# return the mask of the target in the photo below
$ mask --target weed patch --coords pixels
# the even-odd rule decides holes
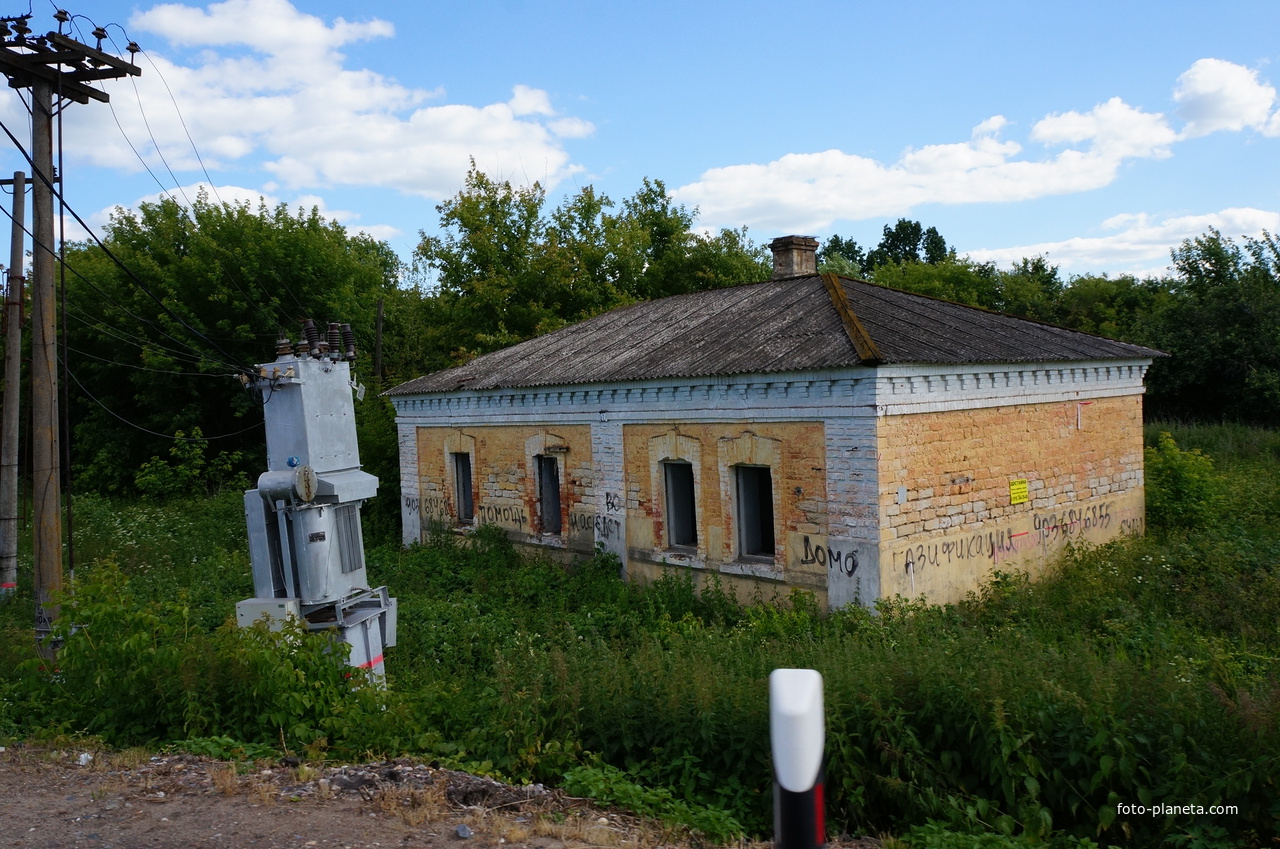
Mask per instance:
[[[76,518],[88,560],[65,603],[59,669],[42,669],[30,647],[30,584],[0,607],[0,737],[94,735],[113,745],[166,743],[232,763],[287,752],[348,759],[412,754],[454,768],[520,782],[545,781],[716,839],[768,833],[772,822],[766,677],[774,667],[813,667],[824,675],[828,724],[827,803],[829,826],[840,833],[898,833],[911,846],[1133,845],[1242,846],[1276,833],[1280,748],[1280,438],[1266,431],[1167,426],[1150,433],[1151,535],[1067,552],[1050,576],[1036,582],[1001,574],[967,600],[944,608],[899,600],[824,614],[808,595],[740,607],[723,587],[674,574],[644,586],[620,582],[618,560],[603,552],[571,566],[517,555],[500,530],[485,527],[464,538],[443,531],[410,548],[379,547],[367,553],[371,578],[399,596],[399,645],[388,652],[388,689],[361,687],[325,635],[235,628],[227,623],[236,601],[251,593],[239,499],[227,495],[199,505],[116,505],[87,499]],[[1131,805],[1236,805],[1233,817],[1134,816]],[[432,817],[433,799],[389,796],[381,801],[409,820]]]

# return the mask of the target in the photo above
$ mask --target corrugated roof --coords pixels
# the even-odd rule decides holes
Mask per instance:
[[[619,308],[542,336],[477,358],[465,364],[411,380],[386,392],[391,396],[467,389],[488,389],[825,369],[882,363],[929,363],[948,364],[1153,358],[1163,353],[1144,347],[845,278],[827,277],[830,283],[838,286],[880,360],[861,359],[821,276],[813,275],[674,296]]]

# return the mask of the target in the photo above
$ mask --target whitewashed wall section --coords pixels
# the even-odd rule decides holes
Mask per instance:
[[[827,489],[829,524],[826,538],[804,539],[802,558],[808,563],[826,567],[828,577],[827,602],[832,610],[852,603],[871,604],[880,596],[878,488],[878,467],[876,453],[875,417],[868,411],[866,415],[831,418],[826,421]]]
[[[421,539],[421,495],[419,485],[417,446],[417,425],[403,420],[397,420],[399,452],[399,462],[401,493],[402,545],[407,546]]]

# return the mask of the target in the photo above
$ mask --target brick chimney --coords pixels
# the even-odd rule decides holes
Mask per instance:
[[[772,279],[777,279],[816,274],[816,253],[819,243],[815,237],[792,235],[774,239],[770,244],[773,255],[773,270]]]

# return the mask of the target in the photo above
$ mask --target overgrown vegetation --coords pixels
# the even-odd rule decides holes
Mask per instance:
[[[897,602],[822,616],[806,596],[740,607],[714,582],[700,588],[675,576],[642,588],[617,581],[615,561],[604,554],[571,567],[518,556],[500,532],[485,528],[464,542],[447,533],[406,551],[390,545],[370,552],[370,571],[400,597],[400,643],[389,655],[389,690],[359,685],[328,640],[291,631],[238,630],[228,623],[235,601],[252,594],[237,496],[194,504],[123,505],[86,497],[76,501],[81,566],[62,626],[65,642],[56,674],[40,667],[29,646],[30,587],[0,608],[0,735],[90,734],[113,745],[176,744],[195,751],[293,752],[349,758],[410,752],[516,780],[551,781],[726,840],[739,830],[766,835],[771,817],[766,678],[778,666],[813,667],[825,675],[828,724],[828,822],[835,831],[894,832],[913,846],[1130,845],[1259,846],[1277,831],[1280,795],[1280,434],[1238,426],[1165,426],[1149,431],[1152,521],[1148,537],[1070,551],[1055,574],[1036,583],[1001,574],[967,602],[942,608]],[[1135,815],[1127,805],[1236,805],[1235,814]]]

